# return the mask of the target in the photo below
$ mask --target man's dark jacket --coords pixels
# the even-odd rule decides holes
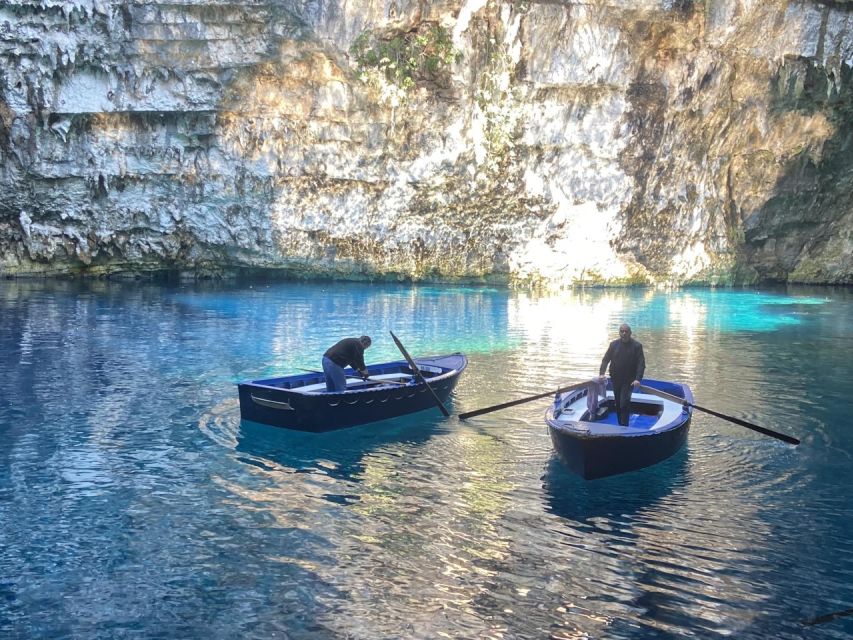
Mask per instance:
[[[357,370],[363,370],[367,368],[364,362],[364,353],[365,347],[358,338],[346,338],[341,340],[326,351],[324,355],[338,365],[344,367],[350,365]]]
[[[603,358],[600,368],[600,375],[604,375],[608,362],[610,365],[610,376],[615,381],[625,381],[642,380],[645,368],[645,362],[642,344],[632,338],[625,344],[620,338],[611,342]]]

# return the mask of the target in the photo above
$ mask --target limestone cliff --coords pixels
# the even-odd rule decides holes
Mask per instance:
[[[768,281],[853,283],[853,4],[773,0],[616,0],[568,1],[258,0],[208,1],[3,0],[0,20],[0,274],[128,274],[169,268],[191,274],[226,274],[242,268],[275,269],[296,276],[326,275],[349,278],[466,279],[564,286],[580,283],[714,283]],[[376,47],[374,57],[356,55],[364,42]],[[439,35],[446,34],[444,57],[435,55]]]

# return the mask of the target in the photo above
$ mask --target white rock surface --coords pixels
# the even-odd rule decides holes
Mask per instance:
[[[736,0],[573,3],[447,0],[426,4],[402,0],[293,3],[253,0],[209,2],[9,1],[0,10],[0,274],[137,273],[154,269],[194,270],[199,276],[252,268],[356,278],[470,279],[557,287],[585,283],[788,280],[853,283],[851,220],[853,96],[853,11],[841,3]],[[445,26],[460,54],[458,61],[405,94],[387,83],[365,84],[348,53],[353,41],[366,28],[378,34],[426,33],[430,25]]]

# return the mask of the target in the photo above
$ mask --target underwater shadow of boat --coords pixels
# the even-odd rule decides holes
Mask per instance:
[[[596,517],[629,517],[651,508],[671,494],[676,487],[686,485],[689,480],[688,463],[689,455],[686,446],[667,460],[648,468],[592,481],[585,480],[568,470],[554,454],[546,465],[542,479],[547,511],[564,518],[580,522],[585,522]]]
[[[437,412],[429,411],[343,429],[317,433],[299,431],[270,426],[246,420],[241,420],[235,451],[242,462],[266,469],[283,468],[295,473],[319,473],[333,478],[358,482],[365,469],[364,457],[370,453],[385,449],[385,454],[391,456],[408,455],[407,449],[421,446],[433,436],[442,431],[440,425],[447,420]]]

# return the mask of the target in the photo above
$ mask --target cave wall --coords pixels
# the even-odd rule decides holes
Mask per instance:
[[[0,7],[0,274],[44,274],[135,275],[169,268],[192,276],[228,274],[240,269],[271,269],[294,276],[488,281],[561,287],[579,284],[789,282],[850,283],[853,279],[853,148],[852,141],[853,11],[850,4],[743,0],[555,2],[251,1],[217,2],[9,2]],[[456,55],[451,62],[417,74],[407,89],[355,61],[351,46],[364,31],[386,42],[409,34],[427,38],[437,27],[449,34]]]

